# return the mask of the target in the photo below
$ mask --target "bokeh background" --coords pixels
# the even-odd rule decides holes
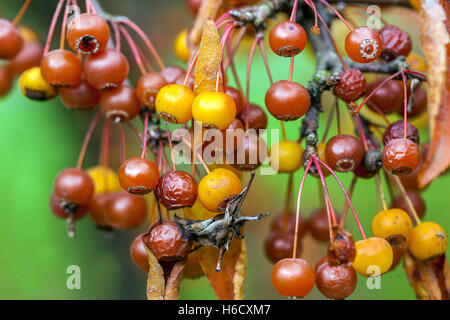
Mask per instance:
[[[48,201],[55,175],[64,168],[75,166],[81,144],[92,113],[68,111],[57,98],[49,102],[42,103],[26,100],[16,87],[9,95],[0,99],[0,299],[145,299],[146,276],[134,266],[129,255],[129,248],[133,238],[147,228],[106,234],[96,229],[88,217],[77,223],[77,236],[74,240],[67,237],[64,221],[56,219],[49,211]],[[184,0],[159,1],[155,0],[100,1],[108,12],[128,16],[145,30],[157,47],[167,65],[184,65],[173,55],[172,42],[177,33],[191,24],[193,20],[186,8]],[[263,247],[272,217],[258,223],[249,223],[246,227],[246,239],[248,246],[248,265],[246,287],[246,299],[280,299],[270,282],[271,264],[266,260]],[[250,214],[266,211],[276,214],[282,211],[287,175],[258,176],[244,206],[244,211]],[[365,278],[360,277],[357,288],[350,299],[415,299],[401,265],[396,270],[383,276],[380,290],[367,290]],[[426,220],[436,221],[449,230],[450,223],[449,206],[450,175],[446,175],[434,182],[423,193],[427,205]],[[377,213],[376,193],[373,181],[359,180],[356,187],[354,203],[367,234],[370,234],[371,219]],[[57,0],[35,0],[21,23],[33,27],[45,40]],[[418,39],[418,14],[407,9],[393,10],[382,8],[382,17],[409,31],[413,38],[413,51],[420,54]],[[252,68],[250,101],[263,105],[265,92],[269,85],[262,60],[258,51]],[[181,289],[181,299],[215,299],[206,277],[196,280],[184,280]],[[305,85],[314,72],[314,58],[311,48],[307,48],[295,61],[294,79]],[[305,218],[318,204],[317,181],[311,177],[307,181],[301,213]],[[325,253],[326,245],[317,243],[308,234],[303,241],[303,257],[313,264]],[[268,55],[274,79],[287,79],[290,61],[276,56],[268,49]],[[81,290],[67,290],[66,285],[66,268],[72,264],[81,267]],[[245,81],[245,69],[250,40],[246,40],[237,54],[237,63],[241,81]],[[85,163],[86,168],[96,164],[100,139],[100,128],[92,140]],[[0,16],[12,19],[24,1],[1,1]],[[344,199],[335,182],[327,178],[333,203],[337,209],[342,208]],[[137,154],[138,143],[132,134],[128,134],[128,156]],[[287,125],[289,139],[298,139],[299,121]],[[350,213],[346,225],[357,241],[361,238]],[[112,167],[118,167],[117,136],[113,134]],[[333,29],[337,42],[341,43],[347,32],[337,24]],[[426,141],[426,121],[418,119],[415,124],[421,127],[422,141]],[[327,95],[322,102],[326,111],[331,105],[333,100]],[[350,133],[349,117],[343,114],[343,127]],[[314,289],[307,299],[322,299],[320,293]],[[131,81],[135,84],[137,73],[132,61]],[[345,186],[349,185],[351,176],[340,175]],[[296,191],[303,170],[295,174]],[[278,128],[278,123],[271,118],[269,128]],[[53,45],[56,46],[59,32],[58,26]],[[361,19],[361,14],[356,12],[352,20]],[[333,124],[331,134],[337,131]]]

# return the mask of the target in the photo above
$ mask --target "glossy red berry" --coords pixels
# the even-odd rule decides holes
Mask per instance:
[[[412,47],[412,43],[410,35],[406,32],[393,25],[387,25],[379,33],[382,40],[382,51],[380,57],[386,61],[390,61],[394,60],[397,56],[407,56],[411,51]]]
[[[331,168],[340,172],[346,172],[353,171],[356,167],[362,160],[364,155],[364,149],[362,145],[358,139],[350,135],[343,134],[335,136],[328,141],[326,145],[326,156],[328,164]]]
[[[383,143],[384,145],[388,144],[391,140],[398,139],[404,139],[404,120],[399,120],[389,125],[386,129],[383,135]],[[420,141],[418,129],[413,125],[407,121],[407,132],[406,138],[412,141],[418,145]]]
[[[91,85],[100,90],[105,90],[117,88],[124,82],[128,75],[129,71],[129,64],[127,58],[121,53],[112,49],[106,49],[101,53],[89,56],[85,59],[84,66],[84,72],[86,79]]]
[[[83,70],[81,60],[76,55],[69,51],[60,49],[56,49],[46,54],[42,59],[40,67],[42,75],[45,81],[50,84],[57,87],[70,87],[78,85],[81,81]]]
[[[348,68],[338,74],[339,81],[333,88],[333,92],[337,97],[346,102],[350,102],[357,99],[366,91],[367,87],[367,83],[362,73],[358,69],[354,68]]]
[[[161,204],[168,209],[176,209],[193,206],[197,198],[197,184],[194,178],[186,172],[182,171],[172,171],[162,175],[159,180],[156,190],[158,198]]]
[[[391,173],[397,175],[401,175],[408,174],[415,170],[420,163],[421,159],[420,151],[417,144],[407,139],[396,139],[391,141],[383,148],[383,164],[386,169]]]
[[[288,21],[284,21],[279,23],[273,27],[269,34],[269,44],[273,52],[280,56],[287,57],[291,57],[296,55],[300,53],[304,49],[306,45],[307,39],[306,33],[302,26],[294,22]]]
[[[158,260],[165,261],[176,261],[185,259],[188,255],[192,246],[192,240],[180,225],[180,224],[174,221],[160,223],[160,222],[154,223],[150,228],[149,232],[143,236],[143,242]]]
[[[145,249],[145,246],[142,240],[142,236],[145,234],[139,234],[133,241],[130,248],[130,252],[131,258],[135,265],[141,270],[146,273],[148,273],[149,269],[148,255]]]
[[[308,111],[310,104],[310,97],[309,93],[304,86],[296,82],[285,80],[281,80],[274,83],[267,91],[265,97],[265,104],[269,112],[277,119],[285,121],[290,121],[298,119]]]
[[[130,193],[139,195],[146,194],[150,192],[155,189],[158,183],[159,177],[159,172],[158,168],[154,162],[150,160],[142,158],[137,157],[133,157],[125,161],[121,166],[119,170],[119,182],[123,189]]]
[[[97,227],[107,229],[111,228],[111,227],[107,219],[106,213],[107,205],[111,197],[115,195],[115,192],[105,192],[94,195],[90,203],[90,208],[89,213],[90,217]]]
[[[332,299],[343,299],[347,297],[353,292],[356,287],[357,281],[357,276],[355,270],[350,266],[342,266],[344,265],[333,266],[326,260],[316,266],[316,276],[315,278],[317,289],[325,296]]]
[[[104,115],[115,122],[121,122],[133,119],[135,117],[139,114],[140,109],[140,105],[137,99],[136,94],[134,88],[127,85],[123,85],[118,88],[111,90],[109,90],[103,93],[100,102],[101,110]]]
[[[272,283],[277,292],[283,296],[290,297],[304,297],[311,291],[314,286],[315,278],[314,270],[309,263],[302,259],[294,259],[284,259],[277,262],[272,271],[271,277]]]
[[[20,51],[13,59],[9,60],[9,64],[11,71],[15,74],[20,74],[27,70],[31,68],[40,66],[41,61],[43,52],[43,48],[42,44],[38,41],[25,41]]]
[[[404,105],[403,88],[400,82],[393,80],[387,81],[384,85],[377,89],[377,88],[386,78],[382,78],[370,84],[369,85],[366,94],[368,95],[376,89],[375,93],[372,96],[367,102],[367,106],[374,111],[377,112],[377,109],[386,114],[400,110],[403,110]]]
[[[317,240],[325,242],[330,240],[330,228],[326,209],[315,209],[308,219],[308,229],[313,237]]]
[[[13,58],[21,51],[23,44],[23,39],[18,29],[9,21],[4,19],[0,19],[0,59],[4,59],[8,60]]]
[[[0,66],[0,97],[1,97],[7,94],[11,90],[13,83],[13,74],[7,65],[3,65],[5,66]]]
[[[64,200],[60,198],[53,193],[50,198],[50,209],[55,216],[62,219],[68,219],[72,214],[75,221],[80,219],[84,217],[88,212],[90,208],[88,205],[76,205],[70,202]]]
[[[60,88],[59,92],[61,100],[66,107],[70,109],[79,110],[90,110],[96,107],[99,103],[101,98],[101,94],[99,90],[93,87],[83,78],[80,83],[76,86],[68,88]]]
[[[55,181],[54,188],[54,195],[60,199],[66,201],[79,205],[89,205],[90,202],[94,194],[94,185],[93,181],[89,175],[85,172],[79,169],[73,168],[69,168],[71,169],[66,169],[59,173]]]
[[[365,27],[360,27],[353,30],[347,35],[345,42],[345,49],[348,55],[353,61],[361,63],[368,63],[373,61],[377,59],[381,53],[382,47],[382,43],[381,38],[377,32],[370,28],[363,26]]]
[[[104,51],[108,43],[110,35],[110,31],[107,23],[104,18],[99,15],[92,13],[84,13],[75,16],[68,26],[67,33],[67,37],[69,44],[74,51],[83,54],[93,54],[100,53]]]
[[[120,192],[116,193],[112,193],[106,204],[105,214],[108,225],[116,229],[127,229],[137,227],[145,221],[147,217],[147,206],[145,198],[127,193],[128,192]]]
[[[160,89],[166,85],[167,83],[166,79],[160,74],[155,72],[150,72],[142,76],[141,76],[137,84],[136,89],[137,98],[141,104],[151,109],[155,109],[155,102],[156,96]]]
[[[276,231],[269,234],[265,241],[265,252],[268,259],[273,263],[275,263],[283,259],[292,257],[294,240],[295,236],[291,233],[285,233]],[[301,256],[301,243],[300,238],[298,238],[297,251],[297,257]]]
[[[238,116],[241,121],[244,125],[244,127],[248,118],[249,129],[254,129],[258,131],[258,130],[267,128],[268,120],[267,116],[263,109],[257,105],[255,104],[249,103],[248,107],[244,106],[241,112]],[[247,114],[247,107],[248,109],[248,117]]]
[[[423,198],[418,191],[406,191],[407,194],[419,218],[423,218],[425,214],[426,210],[426,204]],[[404,195],[397,195],[393,200],[390,206],[392,208],[396,208],[401,209],[409,213],[410,216],[413,217],[413,214],[406,198]]]
[[[243,139],[240,140],[234,153],[234,160],[232,165],[239,170],[244,171],[253,171],[262,165],[267,156],[267,146],[264,140],[260,136],[255,133],[250,134],[246,134]]]

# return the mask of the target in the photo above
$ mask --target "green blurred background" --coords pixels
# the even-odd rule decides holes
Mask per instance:
[[[79,150],[92,113],[72,112],[63,107],[58,98],[46,103],[33,102],[24,98],[16,87],[7,97],[0,98],[0,149],[2,153],[0,165],[0,202],[2,210],[0,216],[0,299],[145,299],[146,276],[133,265],[129,256],[129,247],[134,237],[145,230],[145,226],[138,230],[106,234],[96,229],[88,217],[77,223],[77,236],[74,240],[67,237],[64,222],[55,218],[47,208],[54,177],[63,168],[75,166]],[[166,64],[182,65],[172,54],[172,40],[180,30],[190,26],[192,18],[187,11],[183,0],[158,1],[154,0],[137,0],[129,1],[110,0],[101,2],[108,12],[128,16],[145,30],[157,47]],[[264,256],[263,245],[272,217],[258,223],[249,223],[246,227],[246,239],[248,246],[248,266],[246,286],[246,299],[277,299],[281,297],[272,288],[270,279],[271,265]],[[275,214],[282,210],[287,175],[258,176],[243,209],[250,215],[266,210]],[[414,299],[414,294],[401,266],[381,278],[381,290],[367,290],[365,278],[360,277],[352,299]],[[448,214],[450,177],[446,175],[434,182],[423,194],[427,204],[426,220],[436,221],[449,230],[450,218]],[[374,180],[357,182],[354,203],[367,233],[370,234],[370,223],[377,210]],[[45,39],[57,0],[35,0],[21,23],[33,27]],[[262,60],[258,52],[252,67],[251,86],[251,101],[263,105],[265,92],[269,85]],[[181,299],[215,299],[206,277],[196,280],[183,280],[181,292]],[[413,36],[414,50],[419,53],[417,22],[417,13],[383,10],[383,17],[407,28]],[[294,79],[305,85],[315,69],[312,50],[308,47],[296,60]],[[307,180],[301,214],[306,217],[318,204],[317,182],[311,177]],[[308,234],[304,240],[302,257],[313,263],[325,254],[326,246],[313,241]],[[268,54],[274,79],[287,79],[290,59],[281,59],[268,50]],[[72,264],[81,267],[81,290],[67,290],[66,285],[66,268]],[[9,19],[14,17],[23,1],[1,1],[0,15]],[[250,43],[245,41],[236,58],[241,81],[245,81],[245,66]],[[90,146],[85,164],[86,168],[96,163],[100,139],[98,131]],[[335,208],[342,208],[344,199],[335,182],[327,178]],[[137,153],[137,143],[133,135],[128,134],[128,157]],[[297,139],[299,121],[287,125],[289,139]],[[347,227],[358,241],[360,237],[353,219],[349,213]],[[327,95],[322,103],[327,110],[333,101]],[[308,299],[323,298],[314,288]],[[137,72],[132,62],[131,80],[135,83]],[[344,185],[349,186],[351,176],[341,175]],[[118,153],[113,151],[113,166],[118,167]],[[278,123],[271,118],[269,128],[278,128]],[[302,170],[295,175],[297,189]],[[59,30],[57,26],[54,47],[59,37]],[[345,124],[350,120],[346,114],[342,120]]]

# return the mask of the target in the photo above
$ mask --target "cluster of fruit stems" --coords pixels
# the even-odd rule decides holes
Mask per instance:
[[[282,11],[290,13],[290,20],[304,24],[308,30],[310,42],[316,54],[317,64],[316,71],[307,88],[311,97],[311,106],[304,118],[300,130],[301,139],[305,139],[305,172],[300,185],[297,206],[296,231],[299,223],[298,215],[302,191],[306,176],[310,170],[319,175],[322,184],[330,227],[337,223],[333,208],[331,204],[323,174],[320,165],[328,170],[334,177],[344,193],[346,200],[340,224],[342,227],[349,205],[364,239],[366,236],[350,199],[356,180],[353,179],[348,194],[334,172],[326,164],[319,160],[316,153],[318,120],[321,109],[321,96],[324,91],[329,90],[336,81],[336,75],[347,67],[356,68],[363,72],[392,74],[380,86],[389,80],[401,76],[405,93],[406,87],[405,72],[412,78],[424,79],[424,75],[407,69],[408,65],[402,57],[388,63],[359,64],[347,59],[342,58],[330,33],[329,26],[336,15],[351,30],[353,29],[336,10],[324,0],[320,0],[316,5],[310,0],[304,1],[312,10],[313,14],[305,10],[297,10],[298,0],[273,0],[254,6],[249,11],[245,8],[225,13],[215,21],[217,29],[226,26],[221,39],[222,57],[226,46],[228,60],[222,62],[217,76],[216,89],[229,66],[239,90],[243,92],[237,73],[233,57],[245,33],[248,24],[252,24],[257,32],[250,50],[247,68],[246,95],[246,109],[249,103],[251,65],[256,47],[259,46],[271,85],[273,81],[262,41],[262,32],[265,27],[265,20]],[[114,44],[117,51],[121,49],[121,35],[129,45],[138,68],[142,74],[153,70],[150,64],[121,23],[134,30],[144,42],[161,70],[164,65],[151,41],[139,27],[126,17],[109,15],[104,11],[96,0],[85,0],[86,10],[100,14],[111,23],[114,31]],[[44,50],[44,55],[49,50],[58,17],[65,1],[66,3],[61,33],[60,48],[64,48],[65,35],[70,5],[77,6],[77,0],[59,0],[55,11]],[[356,114],[371,96],[370,93],[358,107],[354,108],[356,128],[367,151],[366,134],[371,132],[367,120]],[[104,166],[108,166],[108,151],[111,120],[105,120],[100,159]],[[90,138],[100,118],[100,113],[97,113],[92,120],[86,135],[76,167],[81,168]],[[149,113],[147,112],[144,117],[144,136],[129,122],[126,122],[142,142],[142,157],[147,156]],[[164,149],[164,144],[161,139],[159,151],[153,149],[159,168],[165,171],[165,163],[170,164]],[[398,177],[394,177],[394,181],[405,196],[417,222],[420,221]],[[121,162],[125,160],[125,131],[120,123]],[[198,56],[198,50],[190,61],[185,80],[186,85]],[[167,123],[166,127],[172,159],[173,169],[176,170],[171,136]],[[384,194],[378,174],[375,179],[379,189],[382,203],[385,208]],[[14,21],[19,21],[31,2],[27,0]],[[235,27],[242,28],[232,45],[232,32]],[[292,81],[294,58],[292,56],[288,79]],[[407,99],[405,94],[405,115],[404,119],[406,128]],[[208,167],[199,154],[198,157],[208,173]],[[280,122],[284,141],[286,137],[284,125]],[[319,21],[326,32],[320,32]],[[331,114],[330,114],[326,133],[331,123]],[[195,161],[193,161],[193,175],[196,171]],[[336,111],[339,125],[338,107],[336,102]],[[259,24],[252,15],[258,15]],[[262,10],[263,14],[257,12],[257,6]],[[325,6],[330,9],[332,13],[325,11]],[[248,129],[248,113],[245,127]],[[296,245],[292,256],[296,256]],[[331,77],[326,76],[327,72],[331,73]],[[285,207],[289,201],[287,195]],[[162,213],[158,209],[160,219]]]

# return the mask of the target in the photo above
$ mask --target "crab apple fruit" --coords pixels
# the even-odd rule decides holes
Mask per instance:
[[[136,87],[136,91],[137,97],[140,103],[150,109],[155,109],[155,103],[156,97],[160,89],[166,85],[167,85],[167,82],[163,76],[158,73],[154,72],[150,72],[140,77]]]
[[[132,260],[136,266],[137,267],[141,270],[146,273],[148,273],[150,266],[149,267],[148,257],[144,244],[142,240],[142,236],[145,234],[139,234],[133,241],[130,248],[130,255]]]
[[[386,129],[383,135],[383,143],[384,145],[388,144],[391,140],[398,139],[403,139],[404,135],[404,120],[398,120],[398,121],[391,123]],[[406,138],[412,141],[418,145],[420,141],[419,133],[418,129],[413,125],[411,123],[407,122]]]
[[[8,60],[14,58],[21,50],[24,42],[22,37],[18,29],[9,21],[5,19],[0,19],[0,59]]]
[[[198,255],[194,252],[190,252],[188,256],[186,261],[186,265],[183,271],[183,277],[191,279],[196,279],[201,277],[205,275],[205,273],[199,261]]]
[[[414,91],[413,98],[414,104],[413,102],[411,110],[407,110],[407,116],[410,117],[416,117],[422,115],[427,109],[427,94],[424,88],[423,87],[419,85]],[[396,110],[397,113],[402,116],[404,115],[404,109],[403,107]],[[409,87],[408,90],[408,98],[410,98],[411,92]]]
[[[203,204],[201,202],[197,196],[197,199],[192,207],[187,207],[183,209],[184,217],[184,218],[194,220],[206,220],[210,219],[214,217],[218,214],[217,211],[211,211],[205,208]]]
[[[426,72],[427,70],[426,64],[423,58],[419,55],[413,52],[411,52],[407,55],[406,60],[406,62],[409,64],[410,68],[410,69],[422,72]]]
[[[107,205],[110,199],[117,192],[102,192],[104,193],[95,194],[90,203],[89,215],[91,219],[96,225],[99,228],[106,229],[110,229],[111,227],[107,219],[106,214]]]
[[[137,227],[145,221],[147,217],[147,205],[144,197],[133,195],[123,191],[121,192],[113,193],[107,201],[105,212],[106,220],[110,226],[116,229],[128,229]]]
[[[71,48],[78,53],[85,54],[96,54],[104,51],[108,43],[110,35],[110,30],[108,25],[104,18],[94,13],[84,13],[77,15],[73,18],[68,26],[67,35],[68,42]]]
[[[280,173],[289,173],[297,171],[301,167],[302,163],[303,149],[301,145],[297,142],[293,141],[282,141],[278,143],[273,145],[270,150],[270,160],[272,167]]]
[[[418,191],[408,190],[406,193],[414,208],[419,218],[423,218],[425,214],[426,210],[426,205],[424,200]],[[412,218],[413,214],[411,210],[405,195],[401,194],[394,198],[392,202],[390,207],[400,209],[407,212]]]
[[[89,205],[90,202],[94,194],[95,189],[93,180],[87,173],[80,169],[74,168],[66,169],[59,173],[55,181],[54,188],[54,195],[59,198],[77,205]]]
[[[59,88],[60,99],[67,108],[74,110],[92,110],[100,103],[101,95],[100,91],[89,84],[88,84],[86,80],[82,78],[81,82],[77,86],[66,88]]]
[[[107,192],[117,192],[122,190],[117,173],[109,167],[98,165],[99,166],[94,166],[86,170],[87,174],[91,177],[94,183],[95,189],[94,193],[95,195]]]
[[[317,289],[325,296],[332,299],[344,299],[354,292],[357,282],[357,275],[353,267],[340,265],[336,266],[331,266],[327,258],[324,261],[316,266],[315,281]]]
[[[100,102],[101,112],[108,118],[116,122],[123,122],[135,118],[139,113],[140,109],[140,105],[137,99],[135,89],[127,85],[122,85],[115,89],[109,90],[103,93]]]
[[[320,142],[319,142],[316,149],[318,159],[322,162],[329,166],[326,156],[326,143]],[[329,177],[327,176],[331,175],[331,172],[326,169],[321,163],[320,166],[324,177]],[[316,176],[319,177],[318,173],[317,172]]]
[[[213,170],[204,177],[200,182],[198,186],[198,197],[205,208],[211,211],[216,212],[226,209],[226,203],[242,191],[241,183],[238,177],[231,170],[220,168],[217,169]]]
[[[242,93],[238,90],[232,87],[227,86],[225,89],[225,93],[229,95],[234,101],[236,106],[236,114],[239,115],[242,111],[244,107],[245,103],[245,100]]]
[[[177,79],[186,77],[186,72],[181,67],[177,66],[169,66],[164,69],[160,71],[160,75],[162,75],[165,79],[168,84],[173,84],[175,83]]]
[[[267,116],[263,109],[257,105],[249,102],[248,106],[244,106],[241,112],[238,116],[241,121],[244,125],[248,122],[248,129],[253,129],[257,131],[263,129],[267,129],[268,120]],[[247,108],[249,109],[247,113]]]
[[[354,61],[360,63],[369,63],[377,59],[381,53],[382,49],[382,41],[380,36],[377,32],[372,29],[368,27],[363,26],[358,28],[353,29],[347,36],[345,40],[345,49],[348,56]]]
[[[409,250],[416,259],[422,260],[426,260],[445,253],[447,247],[448,239],[447,235],[444,229],[438,224],[434,222],[427,221],[419,224],[412,230],[408,239],[408,246]]]
[[[357,99],[366,91],[367,87],[367,83],[364,76],[358,69],[354,68],[348,68],[338,74],[339,81],[333,88],[333,92],[337,97],[346,102],[351,102]]]
[[[54,87],[47,83],[44,79],[42,75],[40,67],[34,67],[29,69],[22,73],[19,79],[19,88],[23,95],[30,99],[40,101],[45,101],[51,99],[56,96],[58,92],[56,91]]]
[[[271,223],[270,230],[274,232],[280,232],[284,233],[295,234],[296,220],[296,214],[289,212],[287,213],[282,213],[277,216]],[[306,233],[308,229],[308,223],[303,218],[299,217],[298,234],[299,237],[303,237]]]
[[[277,262],[272,271],[271,278],[273,286],[280,295],[288,297],[304,297],[311,291],[314,286],[315,278],[314,270],[308,262],[302,259],[297,259],[287,258]]]
[[[219,92],[204,92],[196,96],[192,104],[192,115],[195,121],[202,123],[202,126],[206,128],[215,128],[219,130],[224,130],[232,123],[236,116],[236,105],[233,99],[225,93]]]
[[[194,178],[186,172],[182,171],[172,171],[162,175],[159,179],[159,181],[155,189],[158,197],[158,199],[163,206],[170,210],[193,206],[197,198],[197,184]]]
[[[68,219],[72,215],[73,215],[74,222],[84,217],[88,213],[90,209],[90,205],[78,205],[65,201],[58,197],[52,192],[50,199],[50,209],[53,214],[58,218],[64,219]]]
[[[326,147],[326,158],[329,165],[332,169],[341,172],[346,172],[353,171],[356,167],[362,160],[365,152],[363,147],[359,140],[351,135],[342,134],[333,137],[327,142]]]
[[[43,48],[42,44],[38,41],[25,41],[21,50],[13,59],[9,60],[8,64],[11,70],[15,74],[20,74],[25,71],[31,68],[40,66],[41,61],[43,52]]]
[[[329,241],[330,237],[330,229],[327,212],[325,208],[317,209],[313,211],[308,220],[308,229],[311,233],[311,234],[316,240],[326,242],[324,241]]]
[[[375,275],[380,275],[389,271],[393,261],[393,251],[388,241],[382,238],[373,237],[358,241],[355,245],[356,249],[356,256],[352,265],[356,272],[367,277]]]
[[[249,133],[251,134],[246,134],[242,140],[238,142],[237,148],[234,152],[233,167],[241,171],[253,171],[260,167],[265,160],[267,151],[267,146],[264,140],[260,136],[255,133]]]
[[[367,106],[373,111],[376,112],[378,110],[386,114],[394,112],[398,110],[403,110],[404,103],[404,99],[403,88],[400,82],[393,80],[388,81],[378,89],[377,88],[385,79],[384,77],[368,85],[368,89],[366,91],[367,95],[371,93],[376,89],[375,93],[371,97],[367,102]]]
[[[88,56],[84,62],[84,74],[88,83],[100,90],[107,90],[117,88],[125,81],[128,76],[129,70],[129,64],[127,58],[122,53],[112,49],[104,49],[106,50],[98,54]]]
[[[158,260],[170,262],[185,259],[188,255],[192,246],[192,240],[180,225],[180,224],[174,221],[165,221],[161,223],[159,222],[154,223],[150,228],[149,232],[142,237],[143,242]]]
[[[395,26],[391,25],[387,25],[379,32],[382,42],[382,51],[380,57],[386,61],[390,61],[394,60],[397,56],[407,56],[410,52],[412,48],[412,43],[410,35],[406,32]]]
[[[3,66],[0,66],[0,97],[1,97],[7,94],[11,89],[13,85],[13,74],[10,69],[7,65]]]
[[[291,57],[296,55],[303,51],[306,45],[307,39],[306,33],[302,26],[294,22],[288,21],[282,21],[274,26],[271,30],[269,34],[269,43],[270,47],[274,53],[280,56],[287,57]]]
[[[132,194],[141,195],[146,194],[150,192],[155,189],[158,183],[159,177],[159,172],[158,168],[154,162],[148,159],[141,158],[137,157],[132,157],[124,162],[121,166],[119,170],[119,182],[123,189]]]
[[[395,243],[401,243],[406,241],[413,227],[412,221],[408,213],[401,209],[395,208],[393,209],[383,210],[376,214],[372,221],[372,232],[373,236],[386,239],[392,244]]]
[[[182,124],[192,119],[192,106],[195,96],[191,89],[185,86],[177,84],[169,84],[161,88],[156,96],[155,105],[157,111],[164,120],[171,123]]]
[[[43,57],[40,65],[43,78],[48,83],[56,87],[70,87],[78,85],[82,79],[83,69],[80,58],[71,52],[66,50],[58,49],[48,53]]]
[[[293,246],[295,238],[294,233],[285,233],[277,231],[269,233],[265,241],[265,252],[268,259],[273,263],[275,263],[283,259],[292,257],[293,251]],[[297,257],[300,256],[302,248],[300,238],[298,238],[297,245]]]
[[[271,85],[267,91],[265,97],[265,104],[268,110],[273,116],[279,120],[288,121],[296,120],[303,116],[308,110],[310,106],[310,95],[304,86],[296,82],[285,80],[280,80]]]
[[[188,41],[187,43],[188,37],[188,29],[184,29],[177,35],[174,41],[173,48],[174,46],[174,52],[177,57],[182,61],[187,63],[190,57],[190,51],[188,47]]]
[[[415,170],[421,162],[421,158],[420,151],[417,144],[408,139],[394,139],[389,142],[383,149],[383,157],[382,159],[384,167],[391,173],[397,175],[403,175],[408,174]]]
[[[341,265],[350,266],[354,260],[356,255],[356,251],[355,244],[353,237],[348,231],[340,227],[335,226],[332,230],[332,239],[330,242],[328,249],[328,260],[331,264],[336,265]]]

